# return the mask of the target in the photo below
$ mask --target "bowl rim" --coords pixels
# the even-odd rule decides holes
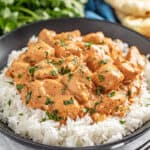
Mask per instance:
[[[141,135],[145,133],[146,131],[150,130],[150,121],[144,124],[148,124],[148,127],[145,128],[135,134],[132,135],[132,132],[130,135],[126,136],[121,139],[116,141],[103,144],[96,145],[92,146],[78,147],[57,146],[41,144],[33,141],[18,134],[17,134],[11,129],[10,129],[7,124],[7,128],[11,131],[4,130],[0,126],[0,132],[5,135],[6,135],[12,139],[21,143],[25,145],[38,148],[53,149],[69,150],[82,150],[102,148],[109,148],[114,146],[114,147],[118,145],[123,145],[128,143],[136,139]],[[43,22],[58,21],[66,21],[70,20],[81,21],[85,20],[88,21],[101,23],[102,22],[109,25],[113,25],[118,26],[125,29],[125,30],[129,31],[133,34],[135,34],[138,36],[139,36],[145,40],[150,43],[150,39],[147,38],[142,35],[141,34],[126,27],[117,23],[110,22],[105,20],[101,20],[84,18],[80,18],[76,17],[77,18],[63,18],[42,20],[25,25],[18,28],[12,31],[13,32],[5,33],[4,35],[0,36],[0,41],[4,39],[13,34],[19,30],[23,30],[27,27],[34,25],[37,25]],[[4,123],[1,121],[0,121],[1,123],[6,125],[6,123]],[[140,126],[139,130],[141,128]]]

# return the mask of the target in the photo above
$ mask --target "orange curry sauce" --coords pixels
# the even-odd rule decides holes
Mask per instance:
[[[145,60],[144,56],[140,54],[139,50],[135,47],[130,47],[127,54],[123,55],[122,51],[112,39],[105,37],[102,32],[92,33],[82,36],[79,30],[77,30],[70,32],[64,32],[57,35],[55,31],[44,29],[39,33],[37,42],[29,42],[28,45],[27,50],[16,59],[8,69],[5,76],[13,78],[13,80],[24,104],[35,109],[39,108],[45,110],[48,118],[57,121],[65,122],[68,116],[73,119],[77,119],[77,116],[82,117],[88,113],[92,117],[93,121],[100,121],[109,116],[117,116],[121,117],[124,116],[132,102],[134,101],[134,97],[139,94],[141,88],[142,76],[141,74],[145,64]],[[122,43],[119,39],[118,42]]]

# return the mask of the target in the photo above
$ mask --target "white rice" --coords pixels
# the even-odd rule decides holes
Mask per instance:
[[[126,135],[130,134],[150,119],[150,91],[148,90],[149,86],[147,83],[150,82],[149,71],[150,73],[150,63],[148,62],[144,72],[145,80],[143,83],[141,92],[140,96],[136,98],[136,103],[131,106],[130,110],[125,117],[121,118],[125,123],[121,125],[119,117],[111,117],[101,122],[95,123],[91,125],[91,118],[87,115],[81,119],[79,118],[75,121],[69,118],[68,119],[66,124],[59,127],[59,123],[52,120],[48,120],[41,122],[42,118],[45,118],[46,116],[45,112],[39,109],[34,110],[28,107],[21,102],[20,96],[17,92],[16,87],[10,83],[12,80],[4,75],[6,68],[2,71],[0,77],[0,119],[5,122],[7,122],[9,127],[16,133],[28,138],[32,139],[33,141],[49,145],[70,146],[76,147],[79,146],[90,146],[113,141],[121,139]],[[26,50],[26,47],[20,51],[12,51],[9,57],[8,62],[8,67],[12,62],[13,60],[17,58],[20,54]],[[31,39],[34,41],[35,37]]]

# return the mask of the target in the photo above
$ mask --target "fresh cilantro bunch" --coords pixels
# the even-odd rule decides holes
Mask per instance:
[[[24,25],[28,23],[46,19],[51,18],[70,17],[83,17],[84,15],[84,4],[85,4],[87,0],[0,0],[0,35],[11,31],[20,26]]]

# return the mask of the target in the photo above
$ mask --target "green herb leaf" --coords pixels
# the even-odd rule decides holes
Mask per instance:
[[[100,82],[104,81],[105,78],[104,77],[101,73],[100,75],[99,73],[98,78]]]
[[[46,118],[42,118],[40,122],[45,122],[47,119]]]
[[[85,78],[89,81],[91,81],[91,77],[89,76],[88,76]]]
[[[40,20],[48,19],[51,18],[70,17],[83,17],[84,15],[84,5],[86,2],[86,0],[80,0],[78,1],[72,0],[68,2],[69,1],[57,0],[45,0],[47,1],[34,0],[28,1],[30,0],[0,0],[0,18],[1,16],[0,23],[0,34],[13,30],[16,28],[26,24]]]
[[[73,75],[72,73],[69,73],[68,76],[69,81],[72,79]]]
[[[23,116],[23,113],[19,113],[19,116]]]
[[[60,65],[65,61],[62,59],[60,60],[55,64]]]
[[[71,70],[67,67],[62,67],[59,72],[59,73],[63,75],[69,73],[70,73]]]
[[[95,108],[88,108],[88,112],[91,114],[95,113],[96,112]]]
[[[68,100],[65,100],[64,103],[64,105],[67,105],[74,104],[74,99],[72,97]]]
[[[100,95],[101,93],[102,92],[106,89],[102,86],[98,86],[96,89],[96,95]]]
[[[50,73],[51,76],[56,76],[57,74],[58,73],[54,70],[51,70]]]
[[[45,51],[45,56],[47,60],[48,58],[48,53],[49,52]]]
[[[62,47],[66,45],[65,42],[65,40],[63,39],[59,41],[61,42],[60,43]]]
[[[19,79],[22,78],[23,74],[19,73],[18,76]]]
[[[21,91],[24,87],[24,85],[22,84],[17,84],[16,87],[18,91]]]
[[[98,61],[99,66],[100,65],[105,64],[107,64],[107,60],[102,60]]]
[[[27,92],[26,97],[26,104],[29,104],[31,98],[32,92],[30,91],[31,92]]]
[[[93,45],[93,42],[88,42],[84,44],[85,46],[89,48],[90,47]]]
[[[94,104],[94,108],[95,107],[101,103],[102,102],[98,101]]]
[[[128,90],[127,96],[129,96],[130,97],[132,93],[131,94],[131,90]]]
[[[45,103],[45,105],[54,104],[54,100],[53,102],[49,97],[47,97]]]
[[[8,103],[9,107],[11,104],[11,100],[9,100]]]
[[[127,122],[124,120],[120,120],[120,124],[125,124]]]
[[[46,114],[50,120],[59,121],[63,119],[63,117],[59,116],[58,115],[58,110],[53,110],[53,112],[52,113],[46,112]]]
[[[34,76],[35,70],[36,72],[37,67],[30,67],[29,70],[29,74],[30,72],[31,76]]]
[[[107,97],[111,97],[115,96],[115,91],[113,91],[107,95],[109,96]]]

